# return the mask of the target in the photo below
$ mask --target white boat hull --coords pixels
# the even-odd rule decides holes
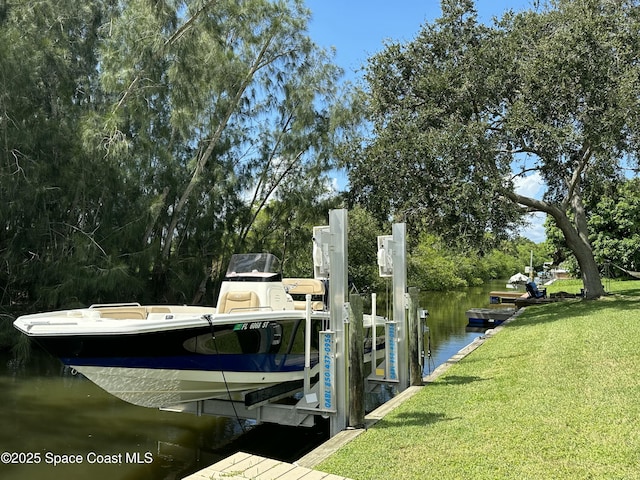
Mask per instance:
[[[109,393],[129,403],[145,407],[160,408],[196,401],[215,398],[224,399],[243,400],[243,392],[269,387],[281,383],[304,378],[303,372],[233,372],[154,369],[112,367],[72,366],[75,370]]]

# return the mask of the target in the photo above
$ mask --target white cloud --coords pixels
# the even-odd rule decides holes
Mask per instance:
[[[526,177],[517,177],[514,182],[516,194],[517,193],[521,195],[539,199],[541,198],[544,191],[544,182],[539,172],[536,172]]]
[[[546,238],[544,223],[547,215],[541,212],[537,212],[528,215],[527,218],[530,224],[523,227],[518,230],[519,235],[529,239],[535,243],[545,242]]]
[[[532,198],[541,199],[545,189],[545,185],[539,173],[536,172],[528,176],[515,178],[515,190],[518,194]],[[529,239],[536,243],[542,243],[546,238],[544,224],[547,215],[541,212],[537,212],[526,216],[530,224],[518,230],[518,232],[521,236]]]
[[[346,191],[348,187],[348,179],[346,169],[334,169],[328,174],[332,177],[334,189],[336,193]]]
[[[328,199],[333,197],[340,193],[339,183],[339,179],[335,177],[326,177],[325,180],[325,193],[320,197],[324,199]]]

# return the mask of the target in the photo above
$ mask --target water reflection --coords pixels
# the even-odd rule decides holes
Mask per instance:
[[[255,426],[250,422],[214,417],[204,417],[161,411],[130,405],[108,394],[87,380],[63,369],[59,361],[35,350],[27,365],[19,368],[8,355],[0,356],[0,396],[3,407],[0,411],[0,451],[39,455],[39,463],[23,464],[0,464],[0,477],[4,480],[40,480],[48,478],[82,479],[101,480],[171,480],[181,478],[239,450],[243,450],[292,462],[325,439],[323,431],[289,427]],[[420,306],[429,310],[428,324],[431,335],[431,370],[444,362],[481,333],[466,332],[466,309],[487,306],[489,290],[504,289],[504,282],[454,292],[422,293]],[[53,460],[69,460],[75,454],[83,463],[52,465]],[[102,463],[110,458],[115,464]]]
[[[52,470],[63,479],[165,479],[182,478],[182,473],[208,465],[223,456],[215,454],[215,449],[242,433],[241,425],[236,420],[213,417],[198,417],[137,407],[115,398],[85,379],[62,370],[58,361],[41,352],[35,352],[27,367],[12,369],[8,358],[2,358],[2,373],[0,384],[4,409],[0,413],[0,451],[40,454],[31,458],[17,458],[16,464],[1,464],[0,469],[2,479],[34,479],[51,478]],[[56,460],[63,462],[74,460],[74,464],[53,465]],[[19,464],[30,460],[30,464]]]

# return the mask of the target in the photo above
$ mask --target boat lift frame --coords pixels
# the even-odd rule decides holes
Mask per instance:
[[[320,332],[320,355],[318,381],[311,385],[311,379],[317,373],[310,368],[310,340],[305,344],[305,381],[288,382],[246,393],[244,401],[225,399],[207,399],[160,409],[166,411],[247,419],[262,423],[274,423],[293,426],[314,426],[316,415],[330,419],[330,437],[347,428],[349,416],[349,356],[348,345],[349,315],[347,267],[348,263],[347,226],[347,210],[330,210],[329,218],[328,243],[330,274],[329,291],[330,313],[329,328]],[[407,317],[405,224],[394,224],[387,246],[391,249],[393,288],[393,318],[385,323],[385,360],[377,367],[374,350],[372,357],[372,374],[366,379],[368,383],[379,385],[385,383],[391,385],[399,392],[409,387],[407,332]],[[311,320],[310,295],[307,299],[307,333],[309,333]],[[282,399],[297,398],[296,403],[279,403]],[[375,325],[375,306],[371,316]],[[372,340],[375,345],[375,332]]]

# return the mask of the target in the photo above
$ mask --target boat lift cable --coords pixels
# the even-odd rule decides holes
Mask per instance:
[[[432,356],[431,343],[431,334],[430,329],[427,325],[426,329],[427,337],[427,368],[428,374],[432,374],[432,370],[435,370],[435,364],[434,360]]]
[[[231,394],[226,377],[223,369],[220,370],[228,397],[231,403],[232,408],[234,412],[235,417],[243,433],[246,433],[246,430],[237,412],[234,400],[232,398]],[[219,352],[216,339],[213,322],[211,315],[205,314],[202,318],[206,319],[209,324],[211,330],[211,334],[213,342],[216,355],[219,355]]]

